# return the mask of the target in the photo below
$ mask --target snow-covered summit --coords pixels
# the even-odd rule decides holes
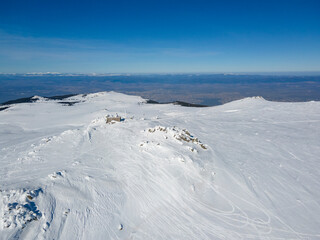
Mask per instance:
[[[320,102],[292,103],[269,102],[261,98],[249,98],[214,107],[204,108],[189,108],[170,104],[152,105],[140,97],[111,92],[103,92],[92,94],[71,96],[64,99],[47,99],[36,96],[33,103],[12,104],[0,114],[0,239],[319,239],[320,190],[319,149],[320,134]],[[119,116],[125,121],[106,123],[106,115]]]

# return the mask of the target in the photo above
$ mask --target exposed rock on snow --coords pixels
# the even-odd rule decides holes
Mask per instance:
[[[120,223],[118,229],[121,230],[123,230],[123,225],[121,224]]]
[[[169,139],[167,138],[170,137],[182,142],[192,143],[195,144],[199,145],[202,149],[206,150],[207,148],[208,147],[204,144],[197,138],[191,135],[188,130],[184,129],[182,129],[182,130],[176,127],[168,127],[158,126],[154,128],[149,128],[148,131],[150,133],[161,132],[159,133],[163,132],[164,134],[165,139]],[[190,146],[191,151],[194,151],[195,149],[191,147]]]
[[[57,172],[52,173],[54,174],[50,174],[48,175],[50,179],[54,180],[58,178],[63,178],[65,174],[65,171],[59,171]]]

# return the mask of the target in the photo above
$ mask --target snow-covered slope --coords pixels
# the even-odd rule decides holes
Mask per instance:
[[[249,98],[210,108],[189,108],[172,105],[156,105],[146,104],[143,98],[111,92],[70,97],[62,102],[38,98],[37,102],[12,105],[0,113],[0,239],[320,239],[320,102],[292,103],[269,102],[261,98]],[[126,120],[106,125],[105,116],[117,114]]]

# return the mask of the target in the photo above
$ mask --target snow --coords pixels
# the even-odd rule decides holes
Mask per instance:
[[[211,108],[189,108],[170,104],[160,105],[146,104],[143,98],[112,92],[102,92],[97,94],[79,95],[62,100],[65,102],[78,102],[71,106],[36,96],[37,102],[14,104],[0,113],[0,239],[320,239],[320,158],[320,102],[288,103],[269,102],[261,98],[248,98]],[[118,115],[126,120],[107,125],[105,117]]]

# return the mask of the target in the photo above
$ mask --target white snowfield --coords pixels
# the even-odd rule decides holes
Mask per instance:
[[[0,113],[0,239],[188,239],[320,239],[320,102],[290,103],[269,102],[261,98],[248,98],[216,107],[202,108],[190,108],[166,104],[160,105],[146,104],[143,98],[111,92],[103,92],[95,94],[79,95],[61,101],[66,102],[78,102],[71,106],[39,97],[35,103],[14,104]],[[105,117],[119,115],[126,120],[107,124]]]

